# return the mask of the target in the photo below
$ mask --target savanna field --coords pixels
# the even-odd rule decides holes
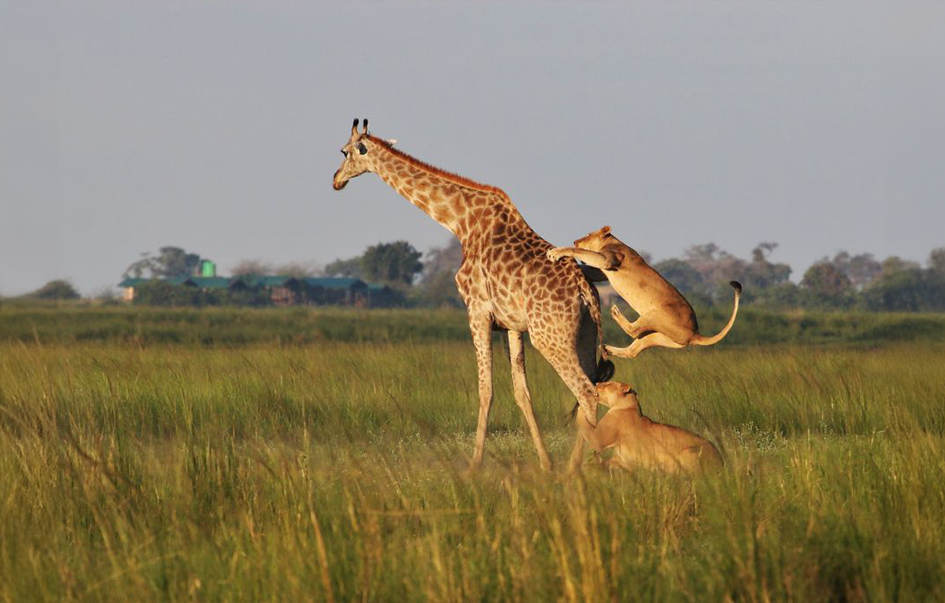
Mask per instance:
[[[543,474],[513,396],[503,337],[496,335],[495,399],[483,469],[468,473],[478,409],[475,360],[462,311],[154,310],[135,308],[33,308],[0,306],[0,601],[740,601],[945,601],[945,315],[769,314],[745,310],[728,339],[712,349],[648,350],[635,360],[617,360],[616,379],[633,384],[648,417],[688,428],[716,442],[726,460],[724,471],[693,480],[645,472],[611,474],[591,462],[575,477],[564,471],[575,433],[564,421],[573,400],[552,370],[530,346],[526,352],[532,397],[556,470]],[[727,308],[701,314],[704,332],[714,333],[727,319]],[[608,342],[627,342],[607,317]]]

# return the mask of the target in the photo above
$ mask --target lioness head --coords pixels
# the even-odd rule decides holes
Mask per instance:
[[[610,226],[604,226],[602,228],[574,241],[574,245],[581,249],[598,252],[604,246],[610,242],[613,237]]]
[[[610,407],[612,409],[622,409],[629,408],[641,413],[636,391],[629,385],[624,383],[613,381],[598,383],[596,387],[600,403]]]

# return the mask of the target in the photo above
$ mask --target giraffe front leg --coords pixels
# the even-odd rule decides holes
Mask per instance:
[[[492,379],[492,354],[491,335],[492,321],[490,315],[470,315],[470,328],[475,349],[478,369],[479,411],[474,453],[471,462],[471,468],[475,469],[481,466],[483,460],[488,418],[493,398]]]
[[[568,473],[573,474],[580,470],[584,460],[584,449],[585,439],[582,434],[578,431],[576,436],[576,440],[569,459],[568,468]],[[581,412],[579,408],[577,412]]]

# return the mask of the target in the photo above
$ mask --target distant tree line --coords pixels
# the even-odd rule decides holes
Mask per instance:
[[[738,280],[745,286],[744,303],[779,310],[800,308],[828,310],[847,309],[906,312],[945,311],[945,248],[934,249],[930,254],[926,268],[893,255],[880,262],[870,253],[853,255],[843,250],[832,257],[823,257],[808,268],[797,285],[789,280],[792,270],[787,264],[772,262],[770,256],[777,247],[776,243],[765,242],[758,245],[747,260],[735,257],[712,244],[698,245],[689,248],[681,258],[665,260],[653,265],[659,271],[695,304],[708,305],[727,302],[731,294],[726,284],[731,280]]]
[[[852,254],[842,251],[833,256],[820,259],[806,270],[797,284],[790,280],[793,271],[790,265],[771,259],[779,244],[772,242],[761,242],[753,249],[749,258],[739,258],[711,243],[690,246],[680,257],[653,262],[647,252],[640,252],[664,277],[672,283],[695,305],[705,306],[730,304],[731,292],[728,282],[736,279],[744,285],[743,303],[757,307],[781,310],[793,309],[893,311],[904,312],[945,311],[945,247],[932,250],[925,267],[893,255],[880,262],[871,253]],[[337,260],[325,266],[324,273],[328,275],[351,276],[395,283],[405,291],[409,303],[426,306],[463,305],[453,280],[463,257],[458,240],[452,240],[447,246],[430,250],[423,256],[407,243],[383,244],[371,247],[361,256]],[[386,257],[386,261],[411,268],[385,273],[375,265],[376,257]],[[377,248],[396,244],[397,254],[378,253]]]
[[[753,249],[749,258],[739,258],[711,243],[691,246],[679,257],[653,262],[645,252],[640,253],[696,306],[729,305],[731,292],[728,282],[736,279],[744,285],[743,304],[775,310],[799,309],[916,312],[945,312],[945,247],[932,250],[924,266],[892,255],[881,261],[869,253],[851,254],[843,250],[832,257],[825,256],[810,266],[796,283],[791,281],[792,267],[772,259],[778,243],[762,242]],[[453,280],[463,258],[460,243],[455,239],[443,247],[430,249],[425,255],[404,240],[368,246],[361,255],[335,260],[323,267],[315,263],[270,264],[257,260],[243,260],[233,269],[233,276],[284,275],[297,277],[328,276],[359,278],[367,282],[386,284],[397,292],[397,300],[408,306],[463,306]],[[156,282],[140,288],[143,304],[171,299],[174,305],[268,305],[266,296],[247,291],[208,291]],[[204,258],[178,247],[161,247],[156,254],[145,254],[126,269],[125,276],[159,279],[194,276]],[[79,294],[68,280],[53,280],[25,298],[44,300],[78,300]]]

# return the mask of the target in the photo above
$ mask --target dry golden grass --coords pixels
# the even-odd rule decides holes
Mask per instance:
[[[945,449],[945,349],[931,344],[866,349],[786,347],[648,351],[635,361],[618,363],[617,378],[635,384],[647,415],[705,434],[719,444],[728,463],[724,472],[694,481],[646,473],[611,475],[592,466],[572,479],[560,473],[574,439],[562,421],[572,402],[548,366],[528,349],[529,371],[538,418],[560,472],[543,475],[511,395],[507,360],[497,360],[496,401],[484,469],[467,473],[477,410],[473,350],[464,342],[250,345],[235,348],[115,343],[0,343],[0,601],[945,601]]]

